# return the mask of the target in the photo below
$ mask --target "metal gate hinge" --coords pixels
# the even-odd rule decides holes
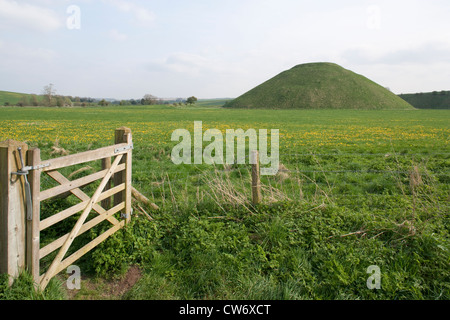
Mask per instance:
[[[50,166],[50,163],[45,163],[47,164],[38,165],[33,167],[34,166],[25,167],[29,170],[39,170]]]
[[[128,219],[132,214],[133,216],[133,208],[131,208],[130,212],[131,210],[130,214],[125,213],[121,213],[121,218]]]
[[[117,148],[113,151],[116,153],[122,152],[128,150],[133,149],[133,144],[129,145],[119,148]]]

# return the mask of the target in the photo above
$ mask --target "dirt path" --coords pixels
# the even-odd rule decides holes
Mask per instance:
[[[141,270],[136,266],[131,266],[125,275],[119,279],[115,280],[96,279],[86,278],[82,277],[80,290],[71,290],[67,289],[64,281],[64,287],[66,291],[67,297],[70,300],[114,300],[121,299],[122,296],[131,289],[142,276]]]

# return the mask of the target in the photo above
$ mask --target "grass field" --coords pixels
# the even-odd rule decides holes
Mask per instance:
[[[43,160],[58,156],[55,146],[74,153],[113,144],[114,129],[123,126],[131,127],[133,134],[133,185],[161,207],[160,212],[150,212],[155,220],[151,222],[136,216],[131,227],[115,235],[81,261],[82,271],[92,276],[110,277],[123,274],[131,264],[139,264],[144,274],[134,288],[119,298],[132,299],[450,299],[449,249],[450,113],[446,110],[394,110],[390,111],[330,110],[229,110],[211,106],[183,107],[137,106],[131,107],[74,108],[0,108],[0,140],[15,139],[41,148]],[[203,165],[174,165],[170,159],[171,148],[177,143],[169,140],[174,129],[193,129],[194,121],[203,121],[203,129],[280,129],[280,172],[275,176],[263,177],[263,205],[251,207],[250,169],[248,165],[217,166]],[[381,268],[381,290],[371,290],[366,286],[367,268],[375,264]],[[75,200],[70,198],[43,203],[42,215],[47,215]],[[39,298],[65,297],[56,284],[52,284]],[[0,298],[13,299],[21,296],[21,290],[0,288]],[[74,298],[84,298],[98,294],[82,289]],[[42,236],[57,237],[58,230]],[[43,183],[50,185],[51,181],[43,179]]]

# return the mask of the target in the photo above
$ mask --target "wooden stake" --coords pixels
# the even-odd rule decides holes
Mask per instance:
[[[157,205],[153,203],[146,197],[133,187],[131,188],[132,192],[132,196],[138,201],[144,203],[144,204],[149,206],[154,210],[159,210],[159,208]]]
[[[253,150],[251,154],[252,172],[252,201],[254,205],[256,205],[260,203],[262,198],[261,191],[260,175],[259,154],[257,150]]]

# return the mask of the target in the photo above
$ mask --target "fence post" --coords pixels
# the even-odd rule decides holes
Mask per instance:
[[[32,276],[37,288],[40,281],[40,259],[39,255],[40,245],[40,180],[41,170],[31,170],[29,176],[29,181],[31,189],[32,201],[32,220],[27,220],[26,239],[26,263],[28,271]],[[40,153],[40,149],[36,148],[33,148],[27,151],[27,165],[30,166],[35,167],[39,165],[41,161]]]
[[[253,150],[252,152],[251,150],[252,176],[252,201],[254,205],[256,205],[260,203],[262,198],[261,191],[260,174],[259,153],[257,150]]]
[[[119,172],[114,174],[114,185],[117,186],[125,182],[125,190],[114,195],[114,206],[119,205],[125,198],[125,215],[126,223],[129,223],[131,220],[131,213],[132,209],[131,205],[132,187],[131,183],[132,175],[132,150],[130,149],[124,156],[120,163],[126,163],[126,170]],[[122,127],[115,130],[115,144],[126,143],[130,145],[132,144],[132,138],[131,129],[124,127]]]
[[[23,176],[11,174],[19,171],[22,167],[18,151],[20,146],[24,156],[28,148],[27,144],[11,140],[0,142],[0,273],[7,274],[11,276],[9,281],[10,285],[25,267],[26,245],[26,226],[25,222],[26,216],[26,208],[24,181]]]

